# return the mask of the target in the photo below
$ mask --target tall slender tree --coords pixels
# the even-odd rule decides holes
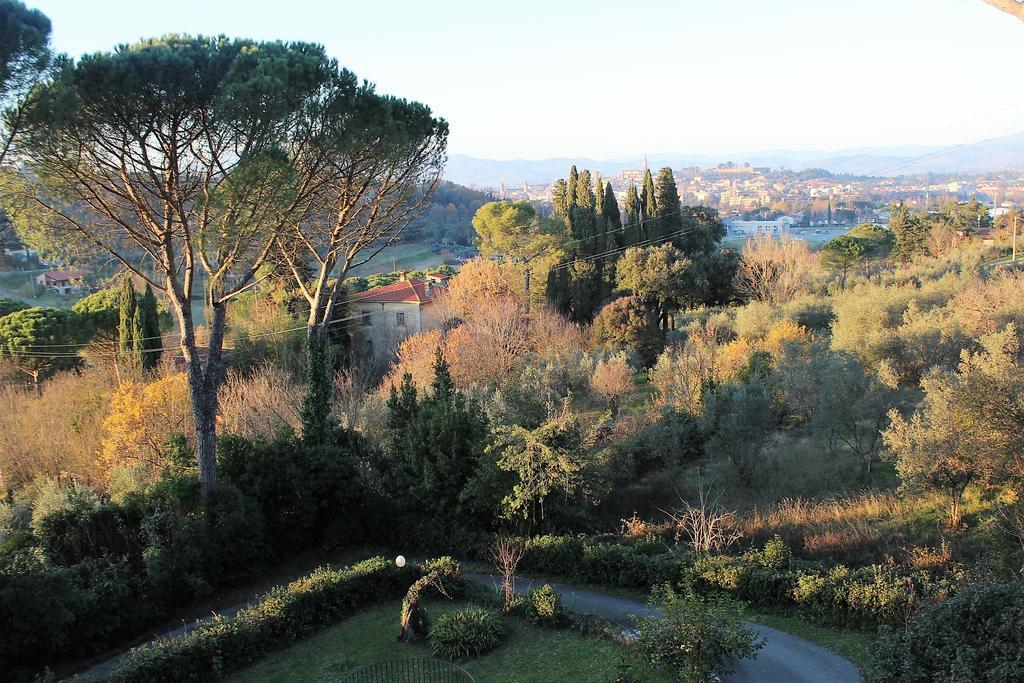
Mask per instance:
[[[157,301],[151,285],[147,282],[144,294],[139,304],[142,314],[142,333],[143,345],[142,366],[143,370],[152,370],[159,364],[163,347],[160,331],[160,321]]]
[[[656,190],[649,169],[645,169],[640,194],[640,217],[642,240],[656,239],[660,233],[657,225],[657,205]]]
[[[642,240],[643,230],[641,220],[642,207],[641,200],[635,185],[631,183],[626,191],[624,199],[624,213],[623,222],[626,227],[623,238],[624,242],[623,246],[633,246]]]
[[[134,355],[134,341],[135,331],[134,326],[137,304],[135,291],[130,274],[126,274],[122,277],[118,300],[118,354],[121,361],[130,365],[136,365],[136,359]]]
[[[657,217],[657,238],[662,239],[670,235],[674,236],[683,228],[683,219],[681,213],[681,204],[671,168],[665,167],[660,170],[655,185],[655,202],[656,206],[655,213]]]

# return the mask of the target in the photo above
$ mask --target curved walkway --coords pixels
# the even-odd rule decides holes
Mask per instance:
[[[850,661],[831,651],[814,643],[767,626],[756,624],[748,624],[766,642],[754,659],[740,660],[734,673],[723,678],[724,683],[857,683],[860,679],[859,669]],[[551,584],[569,611],[603,617],[628,628],[634,625],[632,616],[658,615],[657,611],[638,601],[605,594],[566,584],[535,579],[519,578],[516,585],[516,593],[524,593],[544,583]],[[118,663],[129,652],[124,652],[93,666],[83,673],[86,680],[101,680],[107,678]],[[485,585],[497,587],[500,579],[484,574],[463,573],[464,577]],[[153,636],[160,637],[176,637],[193,630],[205,619]],[[230,617],[253,602],[256,598],[220,611],[219,616]]]
[[[860,671],[852,662],[817,644],[764,625],[750,624],[751,628],[765,640],[765,644],[754,659],[740,660],[734,673],[722,679],[729,683],[857,683],[860,679]],[[518,579],[516,593],[524,593],[542,583],[550,583],[570,611],[600,616],[627,627],[633,626],[632,615],[643,616],[657,613],[638,601],[608,595],[561,583],[536,580]],[[500,580],[492,576],[464,573],[464,577],[496,588]]]

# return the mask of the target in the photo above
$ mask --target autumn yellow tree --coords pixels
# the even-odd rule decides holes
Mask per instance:
[[[102,446],[101,459],[108,467],[142,464],[157,468],[166,464],[164,447],[174,434],[192,434],[192,422],[187,377],[183,372],[165,376],[151,382],[126,381],[119,386],[111,398],[109,414],[103,424],[105,436]]]

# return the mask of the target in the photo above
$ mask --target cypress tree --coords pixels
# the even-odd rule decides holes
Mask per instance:
[[[640,195],[640,219],[642,226],[642,240],[652,239],[658,236],[656,225],[657,208],[656,193],[652,177],[648,168],[644,173]]]
[[[592,177],[589,170],[583,170],[578,176],[575,197],[575,206],[590,210],[594,210],[595,201]]]
[[[162,341],[160,337],[160,328],[157,301],[151,286],[147,283],[145,291],[140,305],[142,310],[142,331],[144,355],[142,357],[142,366],[144,370],[150,370],[156,367],[159,363],[162,351]]]
[[[137,304],[135,290],[130,275],[125,274],[121,282],[119,297],[119,322],[118,326],[119,348],[119,356],[123,362],[131,362],[134,353],[133,328]]]
[[[605,252],[612,252],[625,246],[625,236],[622,227],[622,220],[617,201],[610,183],[605,183],[598,193],[603,196],[601,203],[601,212],[603,232],[603,243]],[[602,288],[605,298],[615,290],[615,271],[618,254],[610,253],[605,260],[602,276],[603,277]]]
[[[145,339],[143,320],[143,312],[141,306],[135,305],[132,319],[131,332],[132,349],[131,354],[131,362],[137,367],[144,368],[144,349]]]
[[[632,246],[638,243],[642,238],[641,211],[641,201],[635,185],[631,183],[626,192],[624,200],[624,225],[628,227],[624,232],[624,242],[623,246]]]
[[[576,195],[579,179],[579,175],[576,166],[572,165],[570,169],[569,176],[566,183],[567,187],[566,202],[567,214],[571,215],[571,210],[577,206],[577,199]]]
[[[555,215],[564,219],[568,216],[569,209],[568,202],[568,195],[567,184],[564,179],[558,179],[554,184],[552,190],[552,202]]]
[[[656,193],[656,214],[658,218],[657,226],[659,239],[679,231],[682,227],[681,205],[676,184],[674,180],[671,168],[665,167],[660,170],[658,175],[655,189]]]

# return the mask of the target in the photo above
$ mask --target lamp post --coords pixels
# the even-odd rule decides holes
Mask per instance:
[[[395,559],[395,563],[398,568],[404,568],[406,564],[406,558],[402,555],[398,555]]]

